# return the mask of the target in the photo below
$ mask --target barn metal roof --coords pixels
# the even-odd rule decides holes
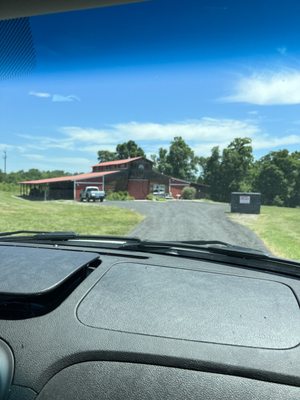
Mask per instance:
[[[43,179],[37,180],[26,181],[18,182],[21,184],[42,184],[60,182],[78,181],[87,179],[100,177],[111,174],[119,173],[121,171],[106,171],[104,172],[96,172],[67,176],[52,178]]]
[[[176,184],[176,183],[181,184],[190,184],[190,182],[186,180],[180,179],[181,178],[170,177],[171,181],[171,183]]]
[[[145,157],[139,156],[140,157],[136,157],[125,159],[117,160],[104,162],[93,165],[92,167],[101,166],[110,166],[124,164],[132,162],[139,159],[145,159]],[[147,160],[151,162],[153,161],[149,160]]]

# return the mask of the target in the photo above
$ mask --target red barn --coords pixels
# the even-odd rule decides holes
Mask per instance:
[[[170,177],[153,170],[153,162],[143,157],[132,158],[99,163],[92,166],[92,171],[89,173],[38,180],[20,182],[20,189],[21,195],[29,195],[33,197],[42,197],[46,199],[72,199],[79,200],[81,190],[88,186],[98,186],[99,190],[112,191],[127,191],[136,199],[145,199],[148,194],[157,191],[171,193],[175,198],[178,194],[180,195],[184,187],[190,186],[190,182]]]

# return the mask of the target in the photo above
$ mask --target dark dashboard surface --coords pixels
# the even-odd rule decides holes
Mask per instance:
[[[79,320],[89,326],[118,331],[123,331],[139,334],[185,340],[255,347],[282,349],[297,346],[300,340],[300,317],[298,303],[292,291],[287,285],[269,280],[222,274],[182,268],[180,264],[172,267],[165,267],[132,262],[130,263],[118,263],[113,266],[89,293],[78,309]],[[203,261],[202,266],[209,268]]]
[[[87,264],[97,258],[99,254],[87,253],[81,253],[56,249],[56,250],[13,247],[9,246],[0,246],[0,274],[1,278],[0,283],[0,294],[35,295],[40,295],[45,292],[53,290],[64,282],[73,274],[79,271]]]
[[[73,261],[85,274],[75,281],[70,276],[67,294],[61,297],[59,304],[39,315],[27,315],[0,319],[0,337],[11,349],[13,356],[13,376],[9,399],[175,399],[300,399],[300,359],[299,344],[300,328],[299,309],[300,287],[298,280],[283,275],[259,272],[219,262],[198,261],[163,255],[114,251],[78,251],[72,248]],[[55,258],[60,249],[44,245],[45,249],[29,249],[31,245],[11,246],[12,251],[7,252],[11,264],[18,263],[22,252],[36,251],[36,259],[32,270],[40,269],[39,280],[44,276],[42,269],[61,269]],[[65,246],[61,252],[68,257],[72,257]],[[4,375],[5,366],[1,369],[1,380]],[[30,265],[24,274],[31,274]],[[26,308],[34,308],[30,302]],[[8,263],[5,257],[0,262]]]

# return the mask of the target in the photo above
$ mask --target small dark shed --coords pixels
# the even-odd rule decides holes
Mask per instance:
[[[234,213],[260,214],[261,198],[261,193],[239,192],[232,192],[231,195],[231,212]]]

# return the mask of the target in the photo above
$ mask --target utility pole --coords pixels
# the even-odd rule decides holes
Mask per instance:
[[[7,155],[7,151],[5,150],[2,152],[4,153],[3,157],[4,161],[4,173],[6,176],[6,169]]]

